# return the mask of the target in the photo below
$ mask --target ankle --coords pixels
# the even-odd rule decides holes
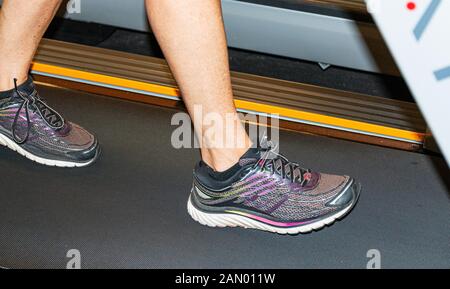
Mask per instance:
[[[4,73],[0,72],[1,77],[0,78],[0,91],[7,91],[13,89],[14,89],[14,79],[17,79],[17,85],[20,85],[26,82],[28,78],[28,76],[27,74],[23,75],[13,76],[15,74],[8,73]]]
[[[249,146],[244,148],[224,149],[209,149],[207,153],[202,153],[203,161],[209,166],[217,172],[223,172],[234,166],[235,164],[239,162],[240,158],[246,153],[251,146],[251,143]]]

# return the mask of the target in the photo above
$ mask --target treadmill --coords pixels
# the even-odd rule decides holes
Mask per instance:
[[[102,144],[102,156],[93,166],[72,170],[44,167],[29,161],[6,149],[0,149],[0,268],[67,268],[75,253],[79,254],[82,268],[206,268],[218,269],[275,268],[366,268],[369,250],[376,249],[382,254],[382,268],[449,268],[450,188],[448,168],[442,156],[425,150],[426,125],[377,30],[361,1],[224,0],[223,4],[229,42],[233,84],[238,110],[260,116],[279,113],[281,147],[288,157],[297,156],[304,166],[354,176],[364,185],[361,198],[351,215],[334,226],[307,235],[285,236],[238,228],[211,229],[194,222],[187,213],[186,204],[192,179],[192,169],[199,156],[197,150],[175,149],[170,144],[172,114],[185,110],[176,84],[143,17],[142,1],[109,1],[107,12],[103,0],[83,1],[87,13],[59,15],[48,31],[33,62],[32,72],[41,93],[55,108],[97,134]],[[257,28],[266,31],[266,47],[258,39]],[[353,59],[340,57],[340,52],[354,50]],[[332,32],[342,41],[326,38]],[[283,19],[276,26],[273,19]]]

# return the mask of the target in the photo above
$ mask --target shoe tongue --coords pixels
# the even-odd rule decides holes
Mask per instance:
[[[28,95],[32,94],[35,90],[35,87],[32,79],[30,75],[27,80],[23,83],[18,86],[18,90],[23,93]],[[0,94],[0,99],[6,98],[10,98],[13,93],[14,95],[15,90],[13,87],[12,89],[5,91],[1,91]]]
[[[54,129],[61,129],[65,123],[64,118],[53,109],[45,103],[42,99],[39,99],[34,103],[42,117],[46,121],[48,125]],[[18,86],[18,90],[22,93],[28,95],[32,95],[33,93],[37,94],[34,83],[33,84],[33,80],[30,75],[26,82]]]
[[[30,75],[27,80],[28,81],[26,81],[18,86],[18,90],[22,92],[27,94],[31,94],[35,91],[35,87],[32,79]]]

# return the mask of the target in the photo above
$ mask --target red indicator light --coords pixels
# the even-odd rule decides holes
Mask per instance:
[[[407,4],[407,8],[412,11],[413,10],[417,9],[416,8],[416,4],[413,2],[408,2]]]

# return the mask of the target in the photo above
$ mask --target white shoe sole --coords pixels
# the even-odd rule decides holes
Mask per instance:
[[[199,210],[192,204],[191,197],[189,197],[187,208],[188,212],[193,219],[203,225],[211,227],[238,227],[256,229],[281,234],[288,234],[295,235],[301,233],[306,233],[320,229],[327,225],[330,225],[339,219],[344,217],[354,206],[357,200],[350,204],[344,209],[331,216],[313,223],[295,227],[284,228],[273,226],[241,215],[226,213],[207,213]]]
[[[52,166],[66,168],[84,167],[90,165],[97,159],[95,158],[85,163],[81,163],[71,162],[56,160],[46,159],[32,154],[23,149],[22,147],[7,137],[0,133],[0,144],[7,147],[23,156],[32,161],[48,166]]]

